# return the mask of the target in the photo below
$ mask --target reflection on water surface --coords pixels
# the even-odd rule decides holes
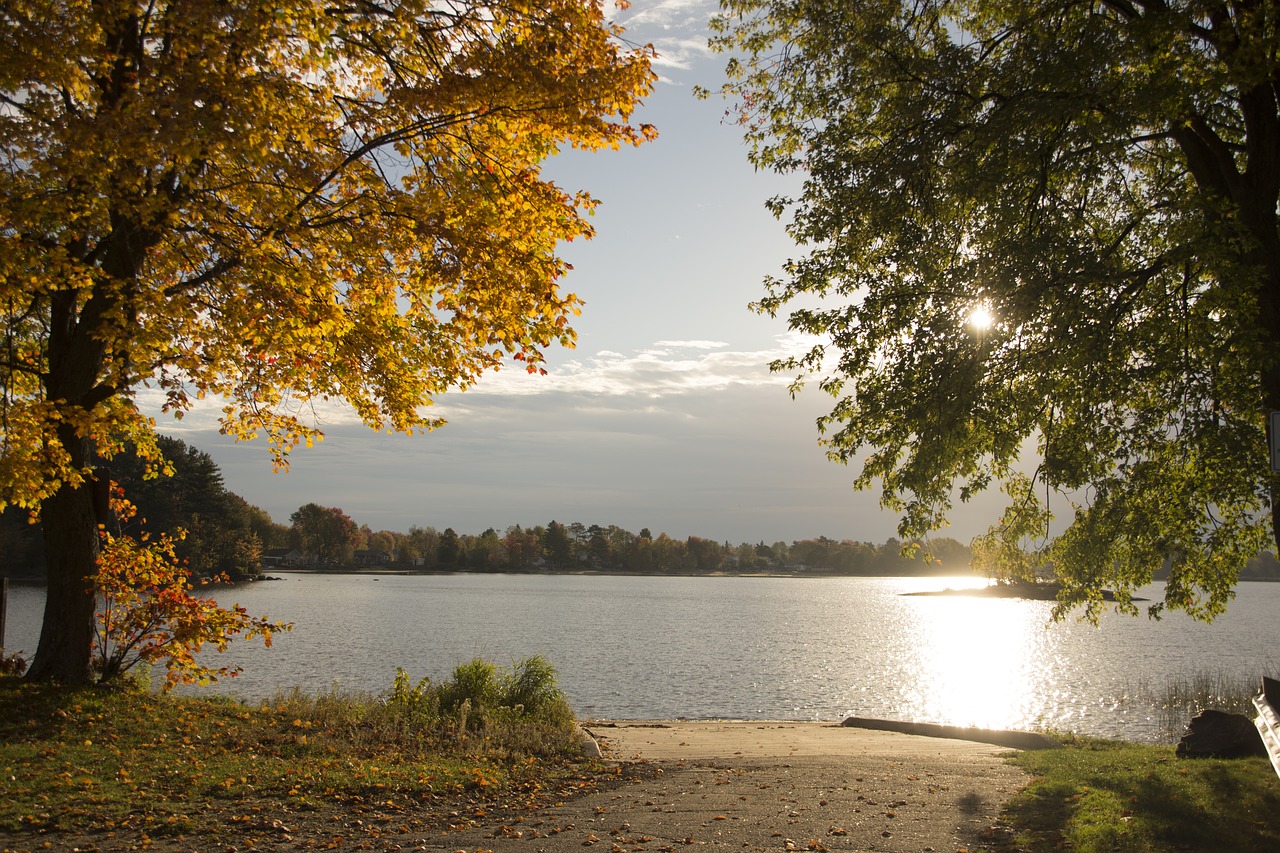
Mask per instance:
[[[415,677],[443,678],[458,663],[479,655],[503,664],[538,652],[554,662],[575,709],[584,717],[653,718],[839,719],[849,715],[1014,728],[1045,725],[1110,736],[1152,740],[1161,730],[1152,708],[1119,701],[1136,685],[1208,671],[1246,680],[1275,668],[1280,584],[1246,583],[1225,617],[1209,626],[1172,616],[1161,622],[1111,616],[1098,628],[1073,622],[1048,626],[1051,603],[963,597],[911,597],[900,593],[982,583],[974,578],[696,578],[502,575],[372,576],[285,574],[283,580],[222,591],[219,598],[297,625],[268,649],[245,643],[228,654],[247,671],[213,689],[257,698],[296,686],[311,693],[338,687],[377,693],[389,687],[399,665]],[[7,649],[32,651],[38,636],[42,589],[12,586]]]

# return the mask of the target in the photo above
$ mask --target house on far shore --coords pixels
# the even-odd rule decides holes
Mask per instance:
[[[385,551],[377,550],[362,550],[354,551],[354,557],[355,565],[361,567],[381,566],[391,562],[391,555]]]
[[[282,568],[299,565],[304,562],[304,555],[296,549],[284,548],[267,549],[262,556],[262,563],[264,567]]]

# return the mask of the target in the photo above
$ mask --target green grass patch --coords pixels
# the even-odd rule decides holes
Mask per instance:
[[[341,845],[400,833],[427,832],[465,824],[495,809],[520,812],[591,790],[620,771],[583,758],[577,725],[558,691],[543,682],[536,709],[487,704],[448,681],[459,705],[443,713],[434,688],[420,682],[415,705],[405,679],[385,696],[330,694],[312,697],[294,693],[250,705],[223,698],[185,698],[119,688],[66,689],[0,677],[0,836],[10,836],[2,846],[37,847],[50,838],[68,849],[81,842],[116,848],[155,836],[275,840],[297,835]]]
[[[1032,853],[1053,850],[1159,853],[1165,851],[1228,851],[1247,853],[1280,850],[1280,781],[1266,758],[1225,760],[1176,758],[1172,747],[1068,737],[1066,749],[1019,753],[1011,760],[1038,778],[1006,807],[1004,818],[1014,830],[1019,849]]]

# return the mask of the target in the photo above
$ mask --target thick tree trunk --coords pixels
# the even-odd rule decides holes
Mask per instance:
[[[43,504],[41,513],[46,551],[48,582],[45,610],[39,643],[27,677],[36,680],[50,680],[68,684],[82,684],[91,681],[91,648],[94,637],[96,595],[92,579],[96,572],[100,544],[95,495],[106,483],[86,482],[77,489],[65,484]],[[91,452],[89,443],[72,435],[63,438],[86,460]]]

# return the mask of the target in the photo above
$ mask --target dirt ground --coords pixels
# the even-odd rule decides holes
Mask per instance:
[[[1003,759],[1008,750],[991,744],[813,723],[714,722],[605,722],[586,726],[608,757],[643,760],[653,766],[653,774],[612,790],[544,810],[518,824],[478,827],[427,841],[419,850],[561,853],[595,847],[614,853],[703,849],[755,851],[891,851],[895,853],[947,853],[1008,848],[1010,841],[996,823],[1001,806],[1030,779]]]
[[[1009,750],[989,743],[846,727],[824,723],[680,721],[669,722],[597,721],[585,725],[606,759],[617,761],[622,772],[584,797],[565,790],[552,805],[530,810],[472,808],[459,811],[388,812],[331,808],[306,813],[286,812],[253,814],[220,838],[175,838],[97,834],[74,838],[55,836],[7,838],[0,843],[8,851],[154,851],[158,853],[243,853],[247,851],[420,850],[459,853],[574,853],[595,849],[604,853],[693,853],[697,850],[925,853],[1012,849],[1011,841],[996,821],[1002,805],[1030,779],[1003,759]]]

